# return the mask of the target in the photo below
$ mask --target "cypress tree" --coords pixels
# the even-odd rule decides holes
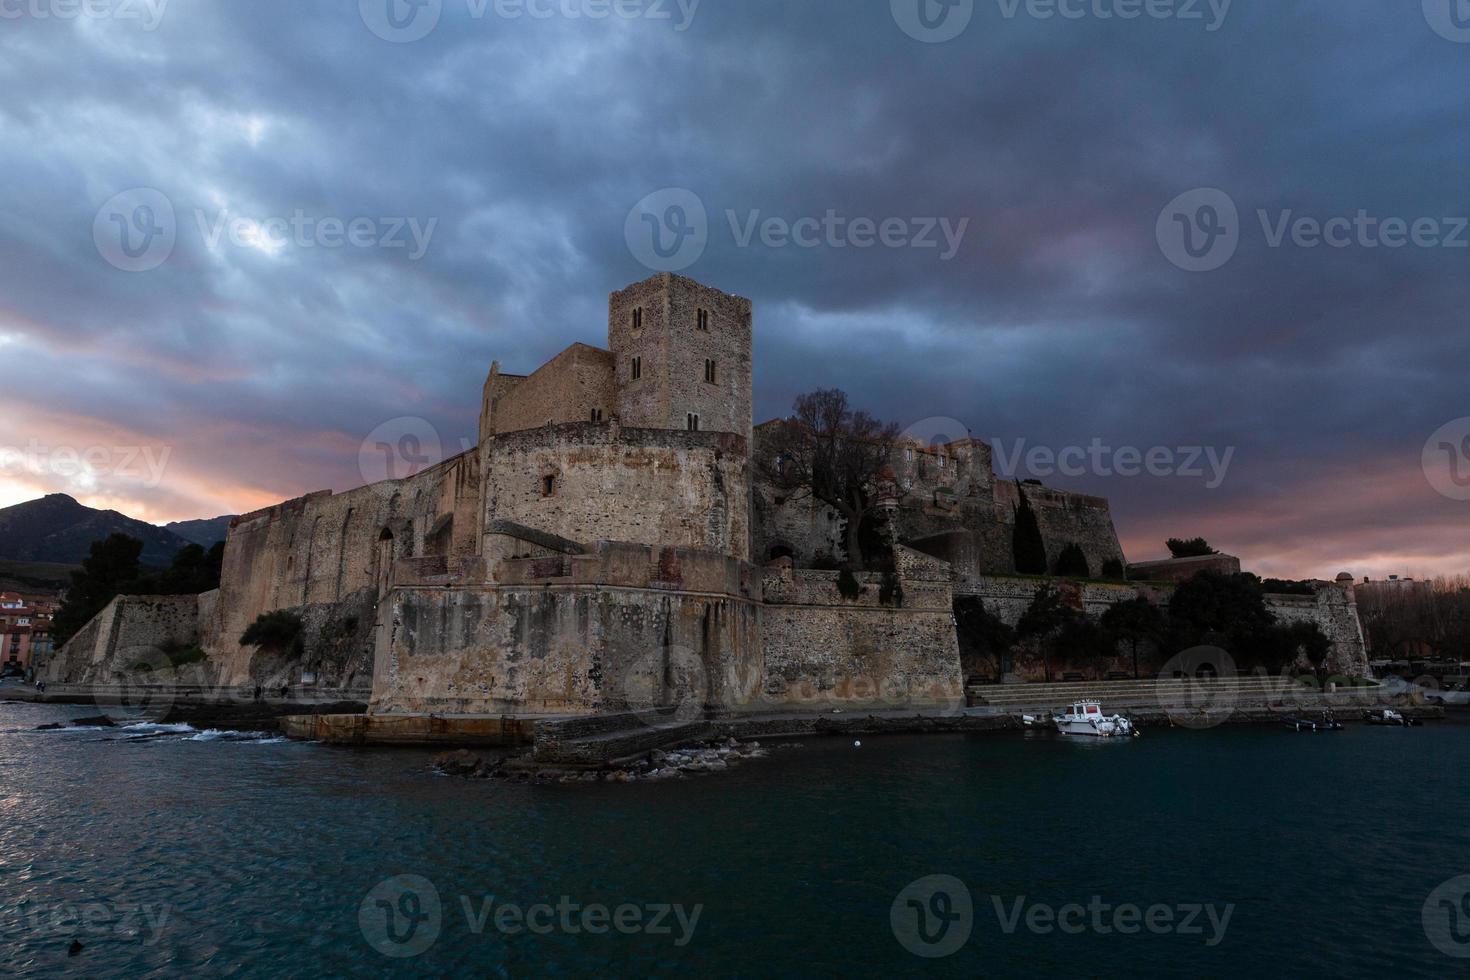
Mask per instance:
[[[1044,543],[1035,514],[1018,480],[1017,483],[1019,502],[1015,508],[1015,519],[1013,537],[1013,554],[1016,571],[1023,574],[1047,574],[1048,565]]]

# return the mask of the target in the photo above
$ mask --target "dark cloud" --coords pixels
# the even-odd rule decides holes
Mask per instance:
[[[1236,452],[1219,488],[1180,478],[1060,477],[1054,482],[1111,496],[1130,554],[1152,558],[1160,535],[1206,533],[1275,572],[1463,570],[1466,505],[1435,494],[1419,469],[1422,444],[1444,422],[1470,413],[1459,368],[1469,361],[1467,249],[1272,247],[1257,215],[1448,217],[1470,215],[1470,156],[1462,106],[1470,48],[1437,35],[1416,5],[1318,0],[1289,5],[1236,1],[1218,31],[1184,20],[1008,17],[1000,0],[978,0],[970,28],[944,45],[910,40],[881,1],[702,0],[687,31],[660,20],[505,19],[472,0],[445,0],[438,28],[416,43],[387,43],[366,28],[356,0],[219,4],[171,0],[156,31],[126,20],[12,19],[0,31],[0,353],[11,366],[1,398],[12,434],[82,442],[105,430],[174,449],[166,489],[98,478],[97,489],[164,519],[198,517],[304,491],[359,482],[355,448],[376,425],[404,414],[428,418],[452,448],[474,432],[479,386],[491,359],[527,371],[572,341],[603,338],[606,292],[648,274],[623,243],[623,223],[635,201],[664,186],[693,189],[710,212],[711,245],[688,273],[757,301],[757,414],[779,414],[800,389],[839,384],[876,411],[905,422],[950,415],[983,436],[1040,445],[1211,446]],[[845,217],[969,219],[961,250],[947,262],[933,249],[740,247],[726,217],[821,217],[831,210]],[[208,239],[220,218],[288,218],[436,222],[421,260],[401,248],[258,247]],[[1154,225],[1166,202],[1197,187],[1220,187],[1239,205],[1241,243],[1232,261],[1212,273],[1184,273],[1160,253]],[[177,245],[158,269],[130,274],[105,263],[92,239],[99,206],[138,185],[161,190],[176,209]],[[10,473],[12,496],[47,485]]]

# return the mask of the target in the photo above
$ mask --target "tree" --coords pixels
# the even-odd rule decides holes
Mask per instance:
[[[804,494],[833,509],[846,520],[847,563],[850,568],[864,565],[863,530],[878,514],[878,486],[884,469],[888,466],[900,431],[895,424],[885,424],[862,410],[853,410],[844,391],[828,388],[797,396],[791,417],[772,427],[763,439],[755,463],[762,477],[792,499]]]
[[[994,667],[994,676],[1001,677],[1008,671],[1009,653],[1016,640],[1016,631],[1002,620],[986,610],[981,599],[974,596],[959,596],[954,601],[954,611],[961,657],[967,675],[979,672],[980,665],[987,662]]]
[[[1091,572],[1087,557],[1081,546],[1074,542],[1068,544],[1061,552],[1058,557],[1055,568],[1055,574],[1062,577],[1079,578],[1091,578]]]
[[[1021,484],[1017,481],[1018,502],[1015,507],[1015,517],[1013,535],[1013,558],[1018,573],[1043,575],[1047,573],[1048,565],[1044,543],[1034,511],[1031,507]]]
[[[1213,548],[1201,536],[1186,540],[1172,537],[1165,542],[1173,558],[1202,557],[1218,554],[1217,550]]]
[[[1130,644],[1135,679],[1140,678],[1139,645],[1144,642],[1160,643],[1166,628],[1165,617],[1154,604],[1142,596],[1138,596],[1131,600],[1113,605],[1104,612],[1101,618],[1101,626],[1115,638]]]
[[[1273,624],[1274,618],[1266,607],[1260,579],[1248,573],[1228,575],[1212,571],[1204,571],[1179,584],[1169,603],[1170,627],[1180,648],[1198,645],[1209,637],[1220,636],[1227,638],[1233,652],[1246,646],[1249,640],[1258,637]]]
[[[1060,591],[1048,585],[1038,591],[1017,624],[1016,633],[1018,639],[1031,641],[1042,655],[1047,681],[1051,679],[1051,654],[1058,638],[1084,614],[1066,603]]]
[[[70,639],[115,597],[125,591],[139,577],[139,560],[143,547],[142,541],[117,533],[101,541],[93,542],[80,570],[72,573],[70,587],[53,620],[52,634],[55,645],[59,647]]]

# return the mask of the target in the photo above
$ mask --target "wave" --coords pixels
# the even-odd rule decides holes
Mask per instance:
[[[219,741],[252,744],[274,744],[288,741],[285,737],[274,733],[259,731],[233,731],[213,729],[208,729],[199,732],[184,740],[189,741],[204,742]]]

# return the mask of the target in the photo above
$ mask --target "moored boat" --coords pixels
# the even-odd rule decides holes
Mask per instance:
[[[1104,715],[1100,700],[1083,700],[1074,703],[1065,710],[1053,715],[1053,722],[1061,734],[1107,738],[1136,736],[1140,734],[1129,719],[1119,714]]]

